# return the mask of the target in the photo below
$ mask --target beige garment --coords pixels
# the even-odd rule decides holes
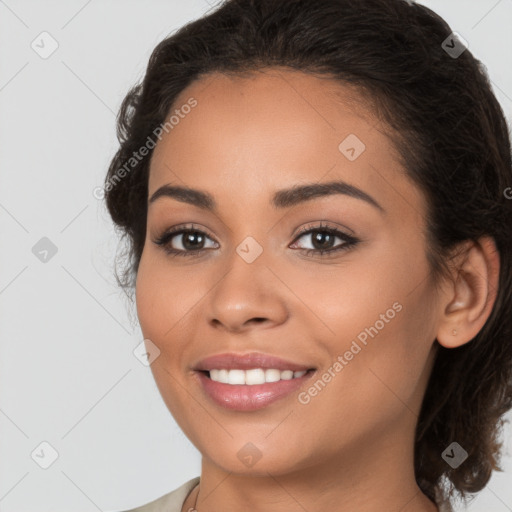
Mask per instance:
[[[182,485],[170,493],[164,495],[157,499],[139,507],[123,512],[181,512],[183,504],[187,497],[196,485],[199,483],[200,477],[195,477]]]
[[[200,477],[195,477],[173,491],[153,501],[141,506],[124,512],[181,512],[183,504],[187,497],[194,488],[199,483]],[[439,505],[439,512],[454,512],[449,504],[449,503]],[[195,509],[191,507],[187,512],[191,512]]]

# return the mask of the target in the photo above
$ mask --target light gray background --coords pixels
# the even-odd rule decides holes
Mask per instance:
[[[128,88],[142,77],[150,54],[156,44],[177,27],[204,14],[212,6],[204,0],[171,1],[97,0],[50,1],[0,0],[0,228],[2,243],[0,254],[0,453],[0,508],[1,512],[92,511],[117,511],[153,500],[200,473],[200,455],[178,428],[161,399],[148,367],[143,366],[131,353],[143,338],[112,273],[117,240],[104,205],[93,197],[93,189],[102,183],[106,168],[116,148],[115,115]],[[470,50],[487,66],[496,95],[512,121],[512,0],[431,0],[423,2],[444,17],[469,43]],[[503,512],[512,510],[512,432],[509,425],[504,433],[507,455],[502,462],[506,473],[495,473],[487,488],[466,508],[472,512]],[[49,32],[60,46],[48,59],[42,59],[30,46],[43,30]],[[44,264],[31,251],[42,237],[48,237],[59,251]],[[60,455],[48,469],[42,469],[31,456],[43,463],[51,451],[39,445],[46,440]]]

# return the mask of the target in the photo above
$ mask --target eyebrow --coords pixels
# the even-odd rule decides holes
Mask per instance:
[[[336,194],[340,194],[362,200],[384,213],[384,208],[370,195],[358,188],[343,181],[332,181],[324,183],[314,183],[302,185],[297,185],[291,188],[277,191],[272,198],[271,204],[274,208],[279,209],[289,208],[301,203],[320,197]],[[169,197],[181,202],[187,203],[208,211],[217,212],[217,204],[214,198],[207,192],[183,186],[171,185],[164,185],[155,191],[149,199],[149,204],[153,203],[158,199],[164,197]]]

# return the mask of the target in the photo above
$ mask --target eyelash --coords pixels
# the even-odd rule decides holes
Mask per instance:
[[[300,249],[309,257],[321,256],[327,253],[331,255],[340,251],[345,251],[356,245],[360,240],[339,230],[331,226],[320,223],[319,225],[311,227],[307,226],[301,229],[294,240],[294,243],[303,236],[316,232],[327,233],[343,240],[345,243],[335,248],[323,250],[321,249]],[[197,233],[212,238],[207,232],[195,228],[193,224],[189,226],[177,226],[166,231],[153,242],[157,245],[163,247],[164,251],[171,256],[177,256],[194,257],[201,256],[202,252],[209,249],[181,250],[170,248],[170,243],[175,236],[190,233]]]

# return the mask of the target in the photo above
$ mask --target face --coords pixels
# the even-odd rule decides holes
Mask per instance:
[[[409,181],[388,136],[391,131],[374,117],[354,91],[339,83],[294,71],[274,68],[244,78],[216,74],[201,78],[184,90],[172,108],[179,111],[171,129],[159,141],[150,160],[147,235],[136,282],[136,300],[139,320],[149,351],[160,350],[151,367],[162,397],[174,418],[209,463],[226,471],[258,475],[281,474],[336,461],[364,460],[375,455],[377,447],[411,439],[432,362],[436,325],[435,311],[436,297],[426,257],[425,226],[426,204],[421,192]],[[203,359],[223,354],[264,356],[244,363],[229,357],[208,365]],[[239,369],[221,372],[215,378],[228,379],[228,383],[215,382],[204,369]],[[185,187],[212,196],[201,199],[172,187]],[[305,368],[308,372],[289,379],[292,369]],[[255,385],[262,376],[282,380]],[[284,359],[282,366],[270,357]]]

